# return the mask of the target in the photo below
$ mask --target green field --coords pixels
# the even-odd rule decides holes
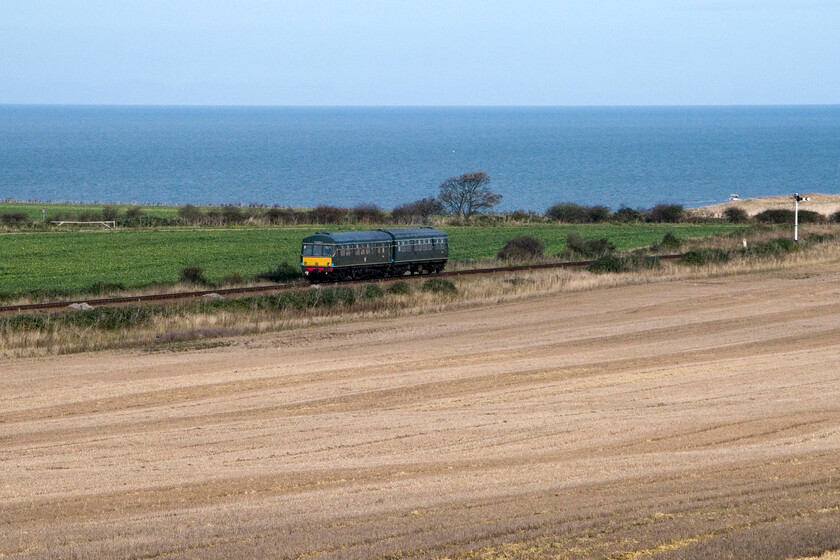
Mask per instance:
[[[0,233],[0,296],[5,298],[24,293],[50,292],[69,293],[83,291],[95,283],[120,284],[127,288],[175,282],[181,269],[187,266],[202,266],[209,281],[217,281],[235,272],[247,277],[276,268],[281,263],[297,264],[301,238],[326,228],[322,226],[300,227],[220,228],[146,230],[128,229],[85,231]],[[743,226],[719,224],[637,224],[633,225],[551,225],[467,227],[441,227],[450,235],[450,259],[455,260],[492,259],[506,241],[518,235],[530,235],[545,241],[548,256],[563,251],[567,234],[576,233],[586,239],[606,237],[620,249],[648,246],[670,231],[680,238],[699,237],[729,232]]]
[[[7,213],[24,213],[34,222],[49,221],[60,215],[69,213],[77,215],[82,212],[101,213],[105,205],[118,209],[121,215],[132,205],[124,204],[87,204],[83,205],[68,203],[39,203],[17,202],[0,202],[0,215]],[[179,206],[150,205],[141,207],[144,215],[164,218],[177,218]],[[46,211],[43,215],[42,210]]]

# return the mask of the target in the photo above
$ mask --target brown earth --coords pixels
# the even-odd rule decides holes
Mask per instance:
[[[687,210],[689,214],[704,217],[720,218],[727,209],[733,207],[742,209],[752,216],[769,209],[779,209],[794,210],[794,202],[791,195],[786,196],[749,198],[696,208]],[[800,209],[817,212],[828,217],[840,210],[840,195],[816,193],[800,193],[811,200],[800,203]]]
[[[414,317],[320,327],[237,340],[231,346],[179,352],[121,352],[0,361],[0,557],[9,558],[786,558],[816,556],[840,546],[840,272],[827,268],[805,274],[783,272],[610,288]]]

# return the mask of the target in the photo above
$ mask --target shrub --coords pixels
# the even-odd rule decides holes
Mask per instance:
[[[183,206],[178,209],[178,216],[188,223],[196,225],[201,223],[205,220],[205,215],[201,209],[189,204]]]
[[[571,223],[586,223],[590,221],[590,209],[582,205],[568,202],[566,203],[559,203],[552,206],[546,211],[546,216],[558,222]]]
[[[129,221],[136,222],[140,220],[144,216],[144,212],[142,207],[138,206],[131,206],[126,210],[125,214],[125,218]]]
[[[781,224],[792,224],[794,220],[794,211],[785,209],[769,209],[759,213],[754,216],[755,221],[760,223]]]
[[[612,211],[608,207],[600,205],[596,205],[588,208],[588,221],[592,223],[600,223],[608,221],[612,215]]]
[[[341,304],[348,305],[353,305],[356,300],[356,295],[354,289],[349,287],[341,286],[332,288],[317,290],[312,290],[312,292],[320,293],[320,301],[316,301],[313,306],[322,305],[328,307]]]
[[[323,205],[315,208],[309,213],[311,223],[326,224],[339,224],[345,222],[350,212],[344,208]]]
[[[370,284],[365,286],[362,290],[361,297],[366,300],[370,300],[382,298],[385,294],[384,290],[378,285],[374,284]]]
[[[404,281],[399,281],[391,284],[387,287],[387,292],[391,294],[404,295],[411,293],[411,289],[410,284]]]
[[[94,222],[103,220],[102,214],[91,210],[82,211],[79,215],[79,221],[86,222]]]
[[[743,208],[735,207],[730,207],[723,212],[723,216],[726,221],[730,223],[745,223],[749,221],[749,217],[747,213]]]
[[[773,257],[797,250],[797,244],[791,239],[786,237],[784,238],[778,238],[765,241],[752,243],[746,248],[742,250],[745,255],[757,257]]]
[[[445,295],[457,293],[457,288],[453,282],[446,279],[434,278],[425,281],[421,288],[424,291]]]
[[[397,223],[411,224],[414,223],[428,223],[432,216],[442,214],[444,210],[443,206],[439,200],[433,197],[429,197],[395,207],[392,212],[392,220]]]
[[[682,244],[680,240],[671,232],[667,232],[663,237],[662,241],[659,243],[659,247],[666,250],[679,250]]]
[[[272,207],[266,211],[265,216],[266,221],[271,224],[294,224],[298,223],[299,217],[299,213],[291,208]]]
[[[206,284],[206,280],[204,276],[204,269],[198,266],[188,266],[183,268],[179,272],[179,280],[182,282],[186,282],[196,284]]]
[[[629,208],[625,206],[623,206],[612,215],[612,220],[617,222],[626,223],[636,223],[645,221],[645,216],[643,212]]]
[[[839,211],[830,215],[829,219],[828,217],[829,222],[834,223],[840,223],[840,211]]]
[[[19,225],[25,225],[31,223],[31,220],[27,213],[21,212],[13,212],[9,213],[3,213],[0,219],[4,225],[10,225],[8,226]]]
[[[575,256],[586,258],[598,258],[610,253],[615,250],[615,246],[607,238],[603,238],[591,240],[583,240],[578,234],[569,234],[566,239],[566,245],[565,254],[570,257]]]
[[[806,210],[799,210],[799,223],[826,223],[826,217],[818,212]]]
[[[225,224],[240,224],[245,221],[245,217],[241,209],[236,206],[223,206],[221,210],[221,221]]]
[[[385,215],[381,208],[374,204],[362,204],[355,207],[352,212],[353,219],[358,222],[368,224],[376,223],[376,224],[385,222]]]
[[[506,243],[504,247],[497,253],[497,258],[502,260],[529,259],[538,258],[542,256],[544,252],[545,246],[544,242],[533,237],[527,236],[517,236]]]
[[[683,206],[679,204],[667,204],[663,203],[655,206],[646,214],[649,221],[659,223],[677,223],[682,220],[684,212]]]
[[[605,255],[590,264],[587,268],[590,272],[597,273],[617,273],[656,268],[660,265],[660,260],[656,257],[641,255],[629,255],[625,256]]]
[[[102,220],[107,221],[115,221],[120,219],[120,210],[115,206],[107,205],[102,208],[101,214]]]
[[[254,277],[257,280],[266,280],[276,282],[286,282],[300,278],[302,273],[299,267],[286,263],[281,263],[273,270],[267,271],[259,274]]]
[[[704,265],[710,263],[717,263],[728,262],[730,257],[729,252],[723,249],[717,248],[700,248],[688,250],[681,258],[679,262],[690,265]]]

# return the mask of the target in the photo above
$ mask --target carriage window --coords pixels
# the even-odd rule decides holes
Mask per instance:
[[[302,251],[303,256],[313,256],[313,249],[315,247],[311,244],[303,244]]]

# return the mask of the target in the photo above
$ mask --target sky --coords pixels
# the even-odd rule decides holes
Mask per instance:
[[[180,0],[0,0],[0,104],[439,106],[783,105],[794,104],[840,104],[840,0]]]

